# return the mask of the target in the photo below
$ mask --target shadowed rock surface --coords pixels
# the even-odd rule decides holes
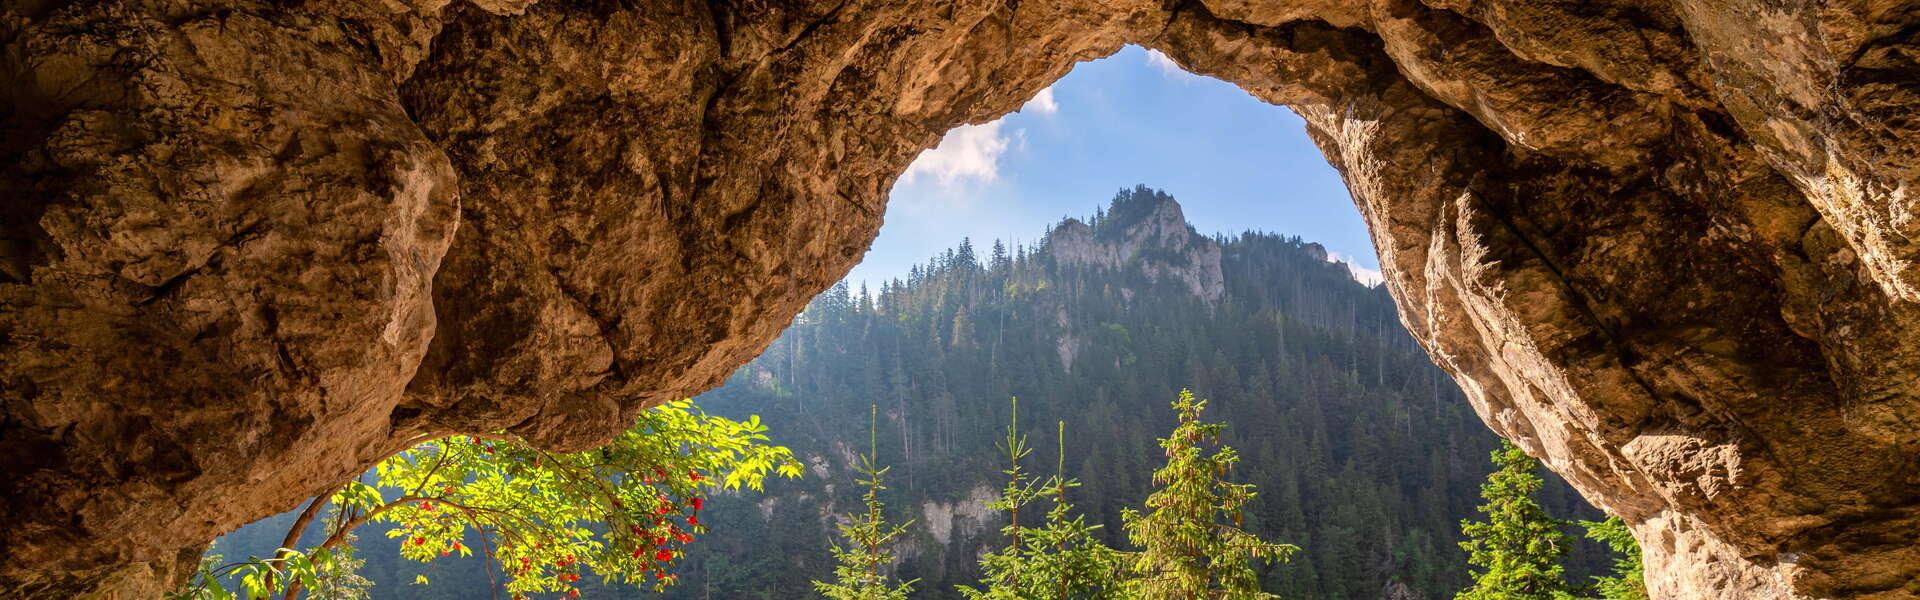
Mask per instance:
[[[948,128],[1008,113],[1078,62],[1136,42],[1301,114],[1365,217],[1404,320],[1490,423],[1635,528],[1660,597],[1920,598],[1920,170],[1920,4],[1890,0],[1377,0],[654,2],[4,0],[0,23],[4,80],[0,232],[0,590],[10,597],[153,596],[188,572],[199,547],[224,530],[291,507],[423,436],[502,428],[554,448],[583,448],[610,437],[646,405],[707,389],[766,345],[809,298],[845,274],[877,232],[891,180]]]

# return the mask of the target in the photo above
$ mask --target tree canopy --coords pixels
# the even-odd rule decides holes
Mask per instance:
[[[297,596],[303,588],[337,591],[350,572],[344,551],[358,528],[369,523],[388,524],[385,536],[396,541],[404,558],[421,563],[479,556],[488,576],[516,598],[546,591],[578,597],[581,578],[591,575],[606,581],[661,590],[677,581],[674,570],[686,547],[707,530],[699,519],[707,494],[720,490],[761,489],[768,476],[799,477],[801,468],[788,449],[771,444],[757,416],[741,422],[704,413],[687,400],[644,410],[636,424],[603,448],[575,453],[551,453],[505,434],[452,436],[425,442],[378,463],[372,481],[355,480],[312,502],[295,523],[283,546],[292,546],[323,506],[333,507],[323,541],[305,550],[284,547],[271,557],[209,567],[180,596],[211,599],[242,597]],[[430,583],[422,573],[415,583]]]

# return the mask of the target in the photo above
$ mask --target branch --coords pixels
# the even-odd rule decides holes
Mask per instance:
[[[344,483],[323,494],[316,496],[298,516],[276,551],[275,560],[284,560],[290,549],[297,545],[301,535],[313,521],[322,507],[326,505],[330,498],[344,488]],[[265,576],[266,585],[270,590],[273,585],[273,572],[269,571]],[[289,589],[297,590],[299,583],[298,579],[290,576]],[[292,590],[286,597],[290,600],[294,597]]]

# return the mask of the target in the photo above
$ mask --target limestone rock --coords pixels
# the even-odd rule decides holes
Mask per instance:
[[[503,428],[555,449],[604,440],[646,405],[706,389],[764,347],[809,298],[848,272],[877,230],[891,181],[946,129],[1003,115],[1082,61],[1136,42],[1301,114],[1367,221],[1405,324],[1461,383],[1485,420],[1635,526],[1656,591],[1673,598],[1920,598],[1920,198],[1920,6],[1894,0],[1201,0],[702,2],[118,0],[0,0],[0,123],[0,466],[0,596],[148,596],[182,576],[200,545],[245,521],[282,511],[423,436]]]
[[[1077,219],[1068,219],[1050,230],[1045,250],[1062,266],[1101,269],[1136,269],[1152,281],[1169,281],[1181,286],[1210,306],[1218,302],[1225,294],[1221,246],[1212,239],[1201,235],[1189,225],[1179,204],[1164,192],[1135,189],[1137,215],[1110,215],[1097,229]],[[1070,364],[1071,360],[1063,352],[1063,363]],[[1122,290],[1130,300],[1131,290]]]

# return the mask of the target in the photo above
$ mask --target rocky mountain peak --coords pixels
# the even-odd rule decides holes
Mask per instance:
[[[1117,193],[1108,209],[1085,221],[1069,217],[1050,231],[1046,249],[1060,266],[1109,269],[1136,268],[1155,281],[1176,280],[1210,305],[1219,301],[1225,290],[1221,267],[1221,247],[1213,239],[1199,234],[1185,219],[1179,203],[1165,192],[1141,186]]]

